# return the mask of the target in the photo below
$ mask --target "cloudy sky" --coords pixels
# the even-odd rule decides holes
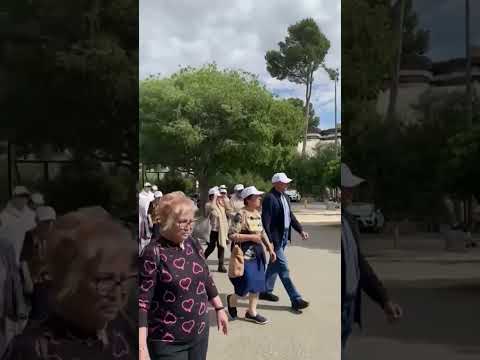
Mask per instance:
[[[341,11],[340,0],[261,0],[140,0],[140,78],[144,78],[150,74],[160,74],[167,76],[178,70],[180,66],[200,66],[207,63],[215,62],[222,67],[242,69],[257,74],[272,92],[283,97],[296,97],[303,98],[304,88],[286,81],[273,80],[266,70],[264,57],[267,50],[277,49],[277,43],[285,38],[288,26],[307,17],[313,17],[332,44],[326,59],[328,67],[340,67],[341,63]],[[316,113],[320,115],[320,128],[334,127],[334,85],[322,69],[315,74],[315,82],[312,98]],[[340,83],[338,89],[338,120],[340,123]]]

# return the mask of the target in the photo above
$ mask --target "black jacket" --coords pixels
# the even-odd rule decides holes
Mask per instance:
[[[364,291],[371,299],[382,307],[382,308],[388,300],[388,295],[386,290],[381,282],[376,275],[374,271],[361,252],[359,244],[359,233],[357,224],[354,218],[346,211],[342,210],[342,227],[344,219],[349,223],[355,239],[358,250],[358,258],[360,274],[360,281],[358,290],[355,299],[355,308],[354,321],[360,325],[362,324],[361,315],[362,291]],[[344,256],[343,242],[342,241],[341,250],[341,285],[342,305],[345,297],[345,288],[346,284],[345,273],[346,266]]]
[[[281,243],[284,231],[284,211],[281,199],[281,193],[277,191],[274,188],[266,194],[262,204],[262,220],[263,226],[270,240],[277,248]],[[295,229],[299,233],[304,232],[302,227],[291,210],[289,197],[285,195],[289,208],[291,221],[289,231],[288,239],[291,241],[291,228]]]

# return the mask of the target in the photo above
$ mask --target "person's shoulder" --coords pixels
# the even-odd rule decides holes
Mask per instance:
[[[157,240],[151,240],[143,249],[140,255],[140,259],[147,260],[155,259],[157,258],[160,251],[160,248]]]
[[[271,200],[275,198],[275,194],[271,191],[269,191],[265,193],[264,196],[264,201],[267,200]]]

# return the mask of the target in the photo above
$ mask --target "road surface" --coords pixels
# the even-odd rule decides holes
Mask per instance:
[[[296,314],[290,311],[290,303],[281,282],[277,282],[275,293],[280,296],[280,303],[271,303],[260,301],[258,311],[272,322],[263,326],[247,322],[241,319],[230,322],[229,335],[225,337],[217,331],[214,313],[211,312],[211,327],[208,360],[243,360],[247,359],[262,360],[340,360],[340,220],[339,211],[327,211],[318,205],[308,209],[302,209],[300,205],[295,205],[294,210],[311,236],[311,241],[302,241],[297,235],[287,250],[292,278],[300,292],[312,305],[301,314]],[[217,264],[215,251],[208,261],[225,305],[227,293],[232,292],[233,288],[226,275],[216,272]],[[243,317],[247,303],[246,299],[239,302],[239,318]]]

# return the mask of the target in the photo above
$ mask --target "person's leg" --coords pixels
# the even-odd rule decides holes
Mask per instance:
[[[189,360],[190,346],[182,345],[171,345],[157,344],[153,345],[150,343],[148,344],[149,356],[150,360]]]
[[[266,293],[273,293],[275,285],[276,280],[278,275],[279,269],[277,262],[271,263],[273,262],[270,262],[267,267],[266,275]]]
[[[258,295],[259,294],[254,293],[250,293],[249,296],[249,302],[248,311],[250,315],[255,317],[257,314]]]
[[[217,240],[218,256],[218,270],[225,273],[227,272],[226,268],[224,266],[224,257],[225,251],[224,247],[220,246],[219,242]]]
[[[212,231],[210,234],[210,240],[204,254],[206,259],[207,259],[214,250],[217,245],[218,239],[218,232],[216,232]]]
[[[302,298],[301,296],[295,287],[290,277],[290,274],[288,266],[288,262],[283,248],[281,248],[276,251],[277,257],[276,261],[278,269],[278,274],[283,285],[292,303]]]
[[[228,299],[228,304],[226,304],[230,307],[237,307],[238,302],[238,298],[236,294],[232,293],[234,294],[230,294],[227,299]]]
[[[207,329],[207,333],[192,347],[190,349],[188,353],[188,360],[205,360],[207,359],[208,347],[209,335]]]

